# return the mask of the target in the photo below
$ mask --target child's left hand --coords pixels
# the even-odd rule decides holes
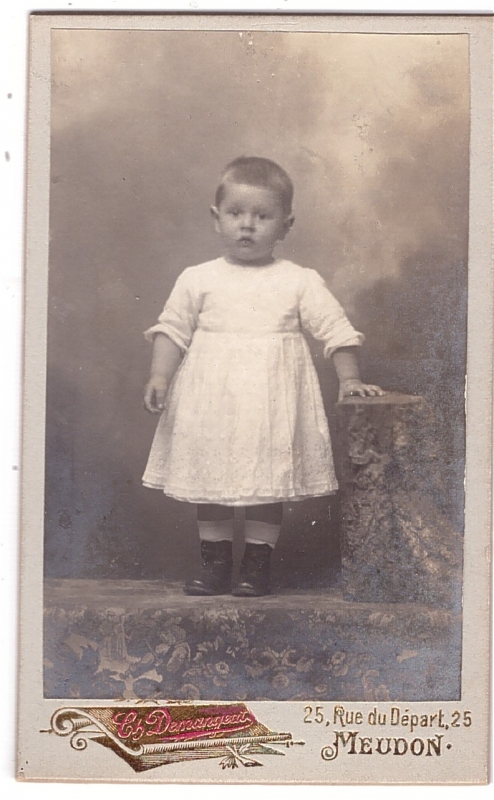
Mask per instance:
[[[365,384],[358,379],[352,378],[341,382],[339,391],[338,402],[341,402],[345,397],[352,396],[359,396],[363,397],[370,396],[382,396],[387,393],[377,385],[373,385]]]

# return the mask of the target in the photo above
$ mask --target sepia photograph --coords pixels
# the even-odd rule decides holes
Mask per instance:
[[[28,246],[27,364],[44,396],[25,430],[25,446],[42,474],[24,524],[39,542],[42,637],[41,697],[54,711],[42,724],[79,749],[77,732],[86,726],[137,773],[179,760],[177,743],[198,760],[213,757],[211,741],[197,745],[198,731],[214,730],[222,766],[251,766],[252,753],[273,754],[266,742],[303,745],[296,729],[327,728],[318,766],[354,754],[395,754],[416,763],[449,759],[446,731],[472,726],[472,709],[465,701],[465,599],[475,566],[465,547],[469,473],[488,503],[490,464],[467,470],[467,381],[475,396],[480,362],[491,372],[491,320],[472,312],[472,251],[472,103],[479,103],[472,77],[472,37],[467,25],[430,25],[424,30],[322,23],[275,23],[259,17],[113,18],[37,16],[31,33],[50,87],[44,90],[44,162],[36,162],[37,127],[32,110],[31,176],[44,197],[41,225],[47,240],[33,257],[34,239]],[[356,739],[359,722],[395,739]],[[479,508],[479,543],[484,541],[490,516]],[[483,339],[485,350],[472,361],[467,348]],[[423,710],[409,726],[412,704],[430,704]],[[297,706],[297,723],[288,728],[284,717]],[[292,771],[304,747],[289,750]],[[241,731],[245,749],[227,743]],[[482,262],[488,250],[473,234]]]
[[[171,697],[183,699],[244,699],[451,700],[460,697],[460,615],[465,413],[469,118],[468,38],[464,36],[184,31],[60,30],[53,33],[45,520],[46,694],[52,697]]]

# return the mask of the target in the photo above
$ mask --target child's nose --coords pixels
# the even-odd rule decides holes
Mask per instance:
[[[250,214],[244,214],[241,219],[241,224],[242,228],[252,229],[254,226],[254,216]]]

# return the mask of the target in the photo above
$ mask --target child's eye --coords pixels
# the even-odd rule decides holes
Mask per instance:
[[[240,213],[236,210],[233,210],[229,211],[229,214],[235,217],[237,217],[239,214]]]
[[[259,219],[262,220],[266,219],[267,214],[264,214],[262,213],[258,215]]]

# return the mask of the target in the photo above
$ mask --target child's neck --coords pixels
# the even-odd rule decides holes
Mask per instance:
[[[277,258],[272,254],[259,259],[249,260],[243,260],[227,255],[224,256],[225,260],[232,265],[236,265],[246,267],[256,267],[267,266],[274,263]]]

